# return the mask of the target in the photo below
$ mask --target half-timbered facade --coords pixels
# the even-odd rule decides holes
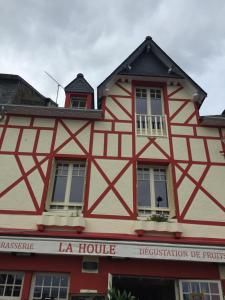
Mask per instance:
[[[106,294],[109,285],[132,292],[138,299],[197,299],[222,300],[225,290],[225,115],[201,117],[198,111],[207,94],[148,36],[143,43],[110,75],[98,87],[98,109],[94,109],[94,90],[80,73],[65,89],[65,108],[4,105],[0,112],[0,299],[80,299],[89,299],[94,293],[101,297]]]

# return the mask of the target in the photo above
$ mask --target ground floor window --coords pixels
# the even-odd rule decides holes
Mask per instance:
[[[220,282],[216,281],[212,281],[192,280],[180,280],[180,290],[181,300],[221,300],[222,298],[222,292],[220,284]]]
[[[46,299],[50,299],[61,300],[68,299],[69,279],[69,278],[68,274],[50,273],[37,273],[34,275],[33,282],[31,292],[31,299],[33,300]]]
[[[24,274],[21,272],[4,272],[0,271],[0,299],[16,299],[14,300],[20,299],[21,293],[22,293],[22,289]]]

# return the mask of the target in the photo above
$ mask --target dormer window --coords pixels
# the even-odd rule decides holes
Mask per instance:
[[[72,96],[71,99],[71,106],[72,108],[80,110],[88,108],[87,107],[87,97],[83,96]]]

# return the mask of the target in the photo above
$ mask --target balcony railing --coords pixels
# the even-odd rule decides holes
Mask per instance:
[[[166,137],[167,135],[167,119],[166,115],[150,115],[140,114],[136,114],[136,129],[137,135],[144,136],[157,136]]]

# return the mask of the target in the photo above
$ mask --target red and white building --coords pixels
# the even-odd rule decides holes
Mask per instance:
[[[203,299],[208,300],[223,300],[225,290],[225,115],[201,117],[198,111],[207,94],[148,36],[145,41],[111,74],[97,87],[98,109],[94,109],[94,90],[80,73],[65,89],[65,108],[16,105],[4,105],[0,112],[0,299],[14,300],[49,299],[92,299],[96,293],[101,300],[110,285],[122,290],[130,291],[140,299],[171,300]]]

